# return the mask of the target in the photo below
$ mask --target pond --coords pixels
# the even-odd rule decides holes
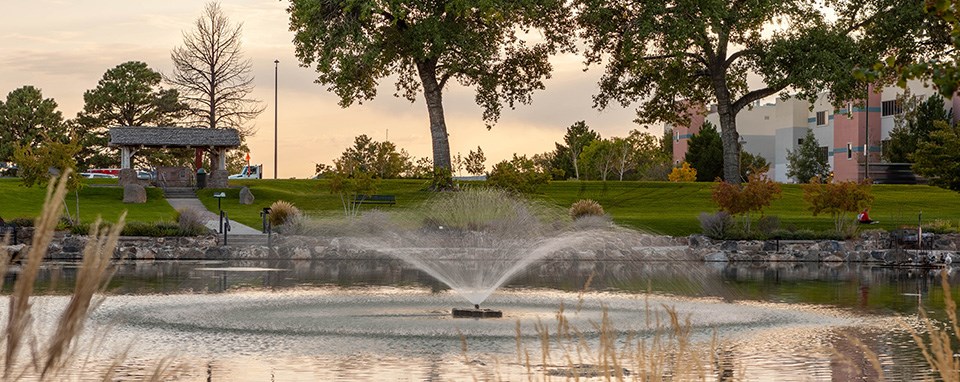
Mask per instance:
[[[539,261],[526,268],[484,302],[484,307],[503,309],[504,319],[451,319],[450,310],[471,304],[426,274],[397,260],[364,260],[292,261],[133,261],[121,263],[111,283],[109,296],[91,318],[90,337],[98,340],[92,364],[107,365],[114,354],[128,350],[124,373],[133,380],[158,360],[174,356],[173,377],[184,380],[260,381],[267,380],[512,380],[570,376],[568,365],[576,365],[589,376],[595,354],[577,355],[555,342],[542,358],[542,336],[546,331],[559,338],[558,311],[584,342],[597,343],[609,332],[616,333],[613,347],[624,348],[628,337],[659,339],[657,321],[666,322],[672,309],[682,319],[689,318],[690,339],[701,345],[718,339],[709,358],[722,380],[726,375],[736,380],[872,380],[878,377],[858,344],[875,352],[886,377],[895,380],[921,380],[933,374],[901,324],[916,325],[919,309],[942,321],[944,304],[939,271],[857,265],[828,266],[811,262],[770,265],[687,262]],[[36,300],[39,321],[52,321],[54,312],[65,304],[78,264],[61,262],[45,264],[37,287],[48,293]],[[638,376],[635,366],[617,367],[629,379]],[[947,275],[952,285],[960,285],[956,271]],[[17,273],[10,273],[5,284],[8,288]]]

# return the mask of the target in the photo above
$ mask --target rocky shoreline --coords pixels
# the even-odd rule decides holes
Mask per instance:
[[[894,244],[887,233],[879,232],[865,232],[857,240],[746,240],[740,241],[714,240],[705,236],[673,237],[650,235],[621,230],[611,235],[601,235],[558,250],[544,258],[554,260],[691,261],[722,262],[833,262],[918,265],[951,263],[954,259],[960,261],[960,234],[925,235],[923,250],[918,250],[915,245]],[[275,236],[271,247],[263,244],[220,245],[220,237],[212,235],[199,237],[121,237],[115,255],[117,259],[140,260],[227,260],[285,259],[294,260],[342,259],[369,259],[392,258],[389,253],[393,243],[381,242],[379,249],[362,238]],[[83,248],[87,240],[87,236],[58,233],[48,249],[46,258],[54,260],[74,260],[81,258]],[[6,250],[15,258],[29,250],[28,244],[0,246],[0,251]],[[18,243],[28,242],[32,233],[23,229],[17,239]]]

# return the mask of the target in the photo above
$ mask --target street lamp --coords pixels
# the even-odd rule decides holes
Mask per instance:
[[[275,58],[275,100],[274,104],[275,110],[275,145],[274,149],[275,153],[274,158],[274,179],[277,179],[278,163],[278,121],[278,68],[279,60]]]

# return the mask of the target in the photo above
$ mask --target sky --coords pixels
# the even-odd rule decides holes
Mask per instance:
[[[313,81],[318,77],[313,69],[301,67],[295,56],[285,0],[225,0],[220,3],[229,19],[243,24],[243,50],[252,63],[255,89],[252,95],[267,107],[254,123],[256,134],[248,139],[252,164],[264,164],[265,177],[274,177],[274,115],[277,111],[278,177],[285,178],[313,176],[316,163],[330,163],[362,133],[378,141],[389,139],[415,157],[432,157],[427,111],[421,96],[415,103],[394,97],[393,78],[381,80],[377,99],[341,109],[337,96]],[[190,30],[204,8],[205,0],[94,0],[76,1],[54,0],[0,0],[0,97],[26,84],[40,88],[45,98],[54,98],[65,118],[73,118],[83,108],[82,92],[94,88],[105,71],[127,61],[142,61],[161,73],[171,74],[170,50],[183,43],[182,33]],[[488,131],[481,118],[482,110],[475,104],[473,90],[456,84],[448,86],[443,97],[452,154],[465,155],[479,146],[485,152],[488,167],[517,153],[531,155],[553,150],[568,126],[582,119],[604,137],[625,136],[632,129],[644,128],[632,122],[635,112],[615,105],[601,112],[591,107],[602,67],[591,67],[586,72],[582,57],[568,55],[553,57],[554,72],[545,89],[534,94],[532,104],[504,110],[498,124]],[[274,60],[280,60],[277,68],[278,108],[274,104]],[[645,131],[657,135],[663,132],[657,125]]]

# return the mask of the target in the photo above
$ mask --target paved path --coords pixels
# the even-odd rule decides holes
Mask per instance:
[[[166,199],[169,204],[176,210],[187,208],[200,211],[205,221],[205,226],[213,230],[218,230],[219,220],[219,215],[210,211],[196,198],[190,198],[186,199]],[[242,224],[231,219],[229,234],[236,235],[263,235],[262,231]]]

